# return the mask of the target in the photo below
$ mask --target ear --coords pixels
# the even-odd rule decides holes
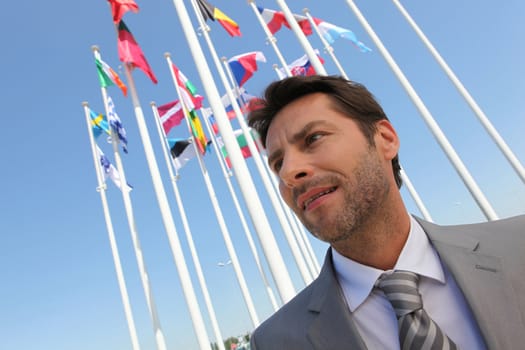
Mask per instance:
[[[375,136],[376,147],[387,160],[393,159],[398,153],[400,145],[399,139],[397,134],[394,128],[391,123],[387,120],[381,120],[376,123],[377,130]]]

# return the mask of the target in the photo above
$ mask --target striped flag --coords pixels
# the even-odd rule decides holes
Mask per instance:
[[[252,77],[254,72],[258,70],[257,62],[266,62],[266,59],[264,55],[261,51],[254,51],[234,56],[227,61],[233,74],[236,80],[239,87],[241,87],[248,79]]]
[[[159,115],[166,136],[172,128],[179,125],[182,121],[184,117],[184,114],[179,100],[173,101],[158,107],[157,108]]]
[[[120,20],[118,28],[118,52],[120,61],[129,64],[134,67],[141,69],[152,81],[152,82],[156,84],[157,80],[142,51],[142,50],[134,38],[132,34],[128,28],[122,20]]]
[[[108,109],[108,118],[107,118],[112,129],[117,135],[119,140],[122,144],[123,151],[128,154],[127,145],[128,141],[127,140],[126,131],[123,126],[121,121],[115,110],[115,106],[110,96],[107,97]]]
[[[197,156],[195,152],[195,148],[192,144],[192,138],[187,139],[168,139],[168,142],[170,149],[171,154],[174,160],[174,165],[177,170],[180,170],[188,161]]]
[[[330,23],[323,21],[319,19],[315,19],[316,24],[321,34],[328,43],[333,44],[336,39],[341,38],[351,41],[361,52],[368,52],[373,51],[363,43],[357,39],[356,35],[352,31],[348,29],[342,28]]]
[[[127,88],[118,75],[107,63],[97,57],[95,60],[96,62],[97,70],[100,83],[101,86],[104,87],[115,85],[119,87],[122,91],[125,97],[127,94]]]
[[[207,0],[197,0],[198,5],[201,13],[205,21],[209,19],[213,21],[217,20],[230,36],[241,36],[241,33],[238,24],[233,20],[216,7],[208,2]]]

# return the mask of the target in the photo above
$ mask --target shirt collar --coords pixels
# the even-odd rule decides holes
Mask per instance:
[[[410,216],[411,220],[409,234],[406,242],[401,252],[397,262],[393,270],[402,270],[414,272],[418,274],[445,283],[445,278],[444,273],[437,253],[431,245],[424,231],[414,218]],[[385,271],[358,263],[341,255],[334,249],[332,249],[332,260],[338,281],[342,287],[350,309],[353,312],[364,302],[372,290],[377,279]]]

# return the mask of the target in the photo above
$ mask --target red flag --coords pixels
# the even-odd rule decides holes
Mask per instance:
[[[119,23],[123,16],[127,11],[132,11],[136,13],[140,10],[137,4],[132,0],[107,0],[110,4],[114,23]]]
[[[132,34],[127,27],[123,21],[121,20],[118,27],[118,49],[119,57],[120,61],[130,64],[134,67],[140,68],[155,84],[158,82],[144,55],[140,47],[135,40]]]

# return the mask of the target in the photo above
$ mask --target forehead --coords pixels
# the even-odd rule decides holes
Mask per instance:
[[[268,150],[277,139],[283,136],[291,137],[294,134],[302,130],[306,125],[315,121],[324,121],[328,123],[335,118],[349,118],[336,111],[333,105],[334,102],[325,94],[321,93],[314,93],[306,95],[295,100],[284,107],[275,115],[268,129],[266,141],[266,145]]]

